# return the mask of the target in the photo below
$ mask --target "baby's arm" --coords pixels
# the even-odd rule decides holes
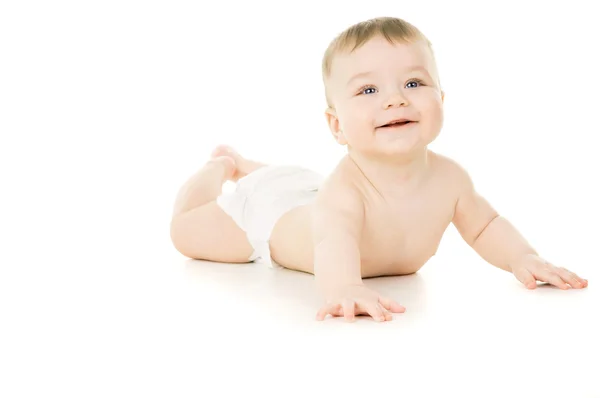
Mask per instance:
[[[326,182],[319,192],[314,208],[313,226],[314,262],[315,279],[320,290],[327,290],[340,285],[362,284],[360,250],[359,245],[364,218],[364,209],[362,201],[356,190],[333,177]]]
[[[535,288],[535,279],[547,282],[562,288],[568,288],[568,284],[574,287],[585,287],[587,282],[571,272],[563,268],[556,267],[540,258],[535,250],[509,221],[498,213],[485,198],[478,194],[469,175],[464,169],[457,167],[460,192],[456,205],[453,223],[465,241],[487,262],[501,269],[511,272],[523,283],[529,288]]]
[[[403,312],[404,308],[396,303],[381,296],[364,285],[362,280],[361,265],[361,256],[359,247],[364,218],[364,209],[363,202],[357,190],[343,181],[339,176],[335,175],[324,184],[319,193],[314,207],[313,220],[314,272],[318,289],[328,302],[317,313],[317,319],[322,320],[329,314],[336,316],[345,316],[347,320],[353,320],[356,314],[367,314],[380,321],[393,319],[388,311]]]
[[[466,171],[458,169],[458,179],[460,192],[456,205],[453,223],[465,241],[485,260],[495,266],[507,271],[511,271],[510,264],[518,257],[529,254],[538,255],[535,251],[507,219],[503,217],[475,190],[472,180]]]

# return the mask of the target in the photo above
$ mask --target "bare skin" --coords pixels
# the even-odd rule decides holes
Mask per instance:
[[[358,246],[361,254],[361,263],[360,274],[361,278],[410,274],[417,271],[435,254],[443,234],[452,219],[456,197],[456,191],[448,180],[444,181],[443,177],[448,173],[447,166],[437,156],[432,161],[430,172],[419,185],[406,192],[398,192],[395,196],[381,193],[366,179],[357,166],[349,157],[345,157],[326,183],[327,191],[323,194],[337,198],[348,195],[347,191],[354,192],[357,198],[357,204],[364,209],[363,220]],[[273,259],[285,267],[314,274],[314,257],[313,216],[318,203],[300,207],[290,212],[282,218],[272,233]]]
[[[366,287],[362,278],[416,273],[435,253],[445,231],[452,222],[467,243],[487,262],[513,274],[526,288],[535,289],[538,280],[565,289],[586,287],[588,282],[565,268],[556,266],[540,257],[515,228],[478,194],[467,172],[457,163],[428,149],[442,129],[444,93],[440,89],[434,57],[425,43],[398,39],[394,42],[377,35],[351,51],[339,51],[325,80],[328,93],[327,123],[335,141],[347,148],[348,153],[322,184],[313,203],[293,209],[279,219],[271,233],[270,244],[272,259],[284,267],[313,274],[325,302],[316,315],[320,321],[328,315],[343,316],[351,322],[356,315],[367,315],[378,321],[392,320],[392,313],[404,313],[404,307]],[[253,250],[244,233],[215,202],[226,180],[235,181],[265,165],[246,159],[229,147],[221,146],[214,150],[211,160],[182,187],[176,201],[171,228],[172,241],[177,250],[188,257],[220,262],[247,262]]]
[[[416,272],[435,254],[445,230],[453,221],[470,245],[493,264],[508,271],[512,271],[509,261],[517,264],[524,261],[538,276],[533,278],[533,272],[521,267],[515,275],[529,288],[535,288],[535,279],[550,283],[565,289],[587,287],[587,281],[564,269],[536,262],[537,255],[524,241],[512,246],[513,251],[505,251],[509,246],[492,247],[493,243],[476,240],[493,220],[499,220],[494,210],[483,202],[468,206],[479,206],[476,228],[472,229],[457,215],[458,202],[469,190],[468,176],[454,161],[428,150],[426,171],[414,185],[400,184],[386,192],[379,191],[350,157],[345,157],[325,183],[318,199],[311,205],[299,206],[285,214],[277,223],[272,233],[270,244],[272,257],[278,264],[290,269],[317,275],[317,281],[327,301],[317,314],[317,319],[323,319],[328,314],[353,320],[355,315],[369,315],[378,320],[392,320],[392,312],[401,313],[405,311],[404,307],[366,288],[362,283],[363,278],[411,274]],[[182,189],[175,209],[171,231],[174,245],[184,256],[218,262],[247,262],[252,250],[245,234],[215,202],[225,181],[234,181],[265,165],[244,158],[229,147],[221,146],[216,148],[210,160]],[[357,259],[344,255],[352,244],[342,238],[333,241],[327,247],[327,238],[335,235],[336,229],[327,226],[334,220],[349,231],[356,230]],[[181,207],[191,186],[198,187],[208,194],[191,209]],[[355,205],[336,202],[337,209],[348,208],[346,220],[338,219],[339,213],[327,208],[329,198],[352,197],[356,199]],[[320,260],[326,265],[330,262],[330,256],[348,264],[338,267],[325,267],[320,274],[314,271]],[[501,233],[517,236],[511,226],[499,226]],[[328,250],[319,256],[319,244],[324,244]],[[350,296],[355,297],[355,303],[347,303]],[[520,259],[532,255],[532,261]],[[324,211],[329,211],[328,216],[322,217]]]
[[[340,186],[331,184],[334,196],[341,195],[347,186],[361,187],[361,200],[365,210],[365,224],[361,242],[362,264],[360,276],[364,278],[383,276],[412,274],[421,268],[436,251],[445,230],[451,221],[454,208],[452,190],[447,189],[452,185],[447,181],[443,181],[443,165],[438,161],[428,180],[408,196],[403,196],[401,201],[380,195],[349,158],[345,158],[332,176],[339,176]],[[274,227],[270,243],[272,257],[279,265],[294,270],[314,274],[313,216],[315,205],[299,206],[285,214]],[[211,211],[218,214],[215,218],[229,218],[214,202],[226,180],[234,182],[266,164],[247,160],[228,146],[219,146],[213,152],[211,158],[201,171],[199,186],[212,185],[212,189],[204,191],[210,192],[201,205],[209,205]],[[235,257],[241,257],[244,263],[252,251],[243,232],[234,224],[234,237],[243,237],[244,242],[234,242],[221,239],[209,248],[218,252],[227,251],[231,246],[244,248]],[[211,259],[215,261],[226,261],[210,255],[200,256],[189,253],[190,257]],[[439,206],[439,195],[447,196],[448,205],[444,208]],[[423,231],[421,235],[410,234],[410,240],[406,240],[408,231]],[[386,231],[386,237],[382,238],[380,231]],[[426,197],[438,199],[426,201]],[[430,214],[424,220],[422,214]],[[187,213],[182,208],[178,213]]]

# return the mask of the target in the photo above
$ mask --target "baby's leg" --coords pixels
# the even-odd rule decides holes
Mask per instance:
[[[180,190],[174,207],[171,224],[171,240],[177,250],[185,256],[192,258],[218,262],[247,262],[253,251],[244,231],[240,229],[230,216],[225,213],[215,202],[216,198],[222,193],[222,186],[225,181],[230,180],[234,181],[265,165],[260,163],[246,160],[230,148],[222,146],[215,149],[210,160],[193,176],[186,183]]]
[[[232,176],[228,179],[235,182],[248,174],[261,167],[266,166],[266,164],[254,161],[244,158],[232,148],[229,146],[221,145],[216,147],[211,156],[213,159],[218,157],[225,156],[229,157],[233,159],[236,165],[236,169]]]

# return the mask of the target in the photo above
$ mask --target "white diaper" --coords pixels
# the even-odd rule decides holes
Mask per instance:
[[[249,259],[250,262],[264,262],[273,267],[279,267],[271,258],[269,244],[271,233],[276,223],[283,214],[296,207],[309,203],[315,199],[318,190],[323,180],[323,176],[317,172],[297,166],[277,165],[269,165],[260,168],[237,181],[235,192],[229,193],[224,193],[217,198],[216,202],[227,214],[231,216],[240,228],[246,232],[248,239],[254,250]]]

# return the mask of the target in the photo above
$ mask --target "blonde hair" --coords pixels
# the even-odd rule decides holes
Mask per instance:
[[[410,43],[421,42],[427,45],[433,55],[432,44],[424,34],[413,25],[402,19],[393,17],[377,17],[354,24],[339,34],[328,46],[324,54],[322,62],[322,75],[325,88],[325,93],[327,105],[331,107],[331,103],[327,90],[327,80],[330,76],[333,61],[336,55],[345,52],[351,53],[359,48],[373,38],[379,36],[384,38],[393,44],[398,43]]]

